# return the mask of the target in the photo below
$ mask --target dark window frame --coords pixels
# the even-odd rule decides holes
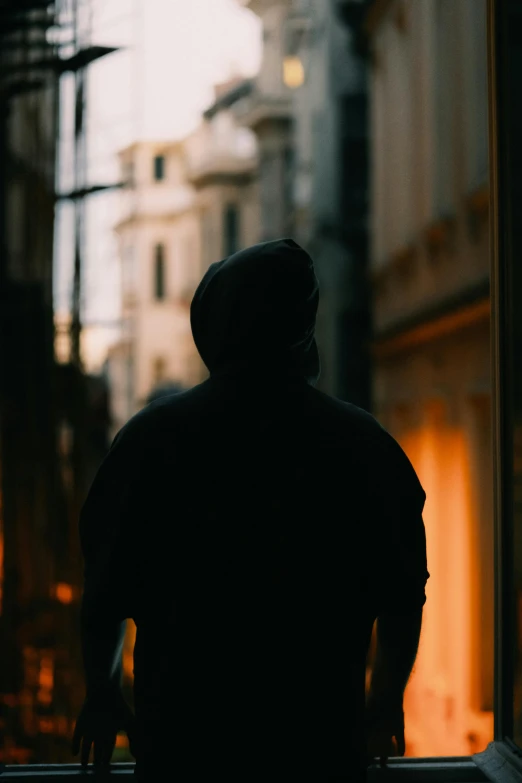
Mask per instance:
[[[385,769],[373,764],[368,770],[367,783],[390,780],[390,774],[397,783],[401,781],[444,783],[482,783],[488,779],[469,757],[451,757],[419,759],[415,758],[391,759]],[[8,765],[1,776],[2,781],[22,781],[29,783],[34,780],[45,780],[45,783],[73,783],[81,772],[80,764],[56,765]],[[111,771],[125,778],[134,776],[135,763],[126,762],[111,764]],[[165,780],[169,773],[169,762],[165,763]]]
[[[522,125],[522,113],[516,103],[517,92],[515,81],[522,74],[522,45],[519,34],[512,35],[517,22],[522,23],[522,7],[517,0],[488,0],[489,151],[491,255],[491,328],[492,360],[495,551],[495,661],[494,740],[486,750],[472,758],[494,783],[522,780],[522,749],[513,742],[514,653],[516,626],[515,617],[513,480],[513,435],[514,415],[513,394],[515,377],[513,356],[515,327],[513,304],[513,272],[519,264],[522,233],[519,220],[514,214],[521,199],[519,182],[522,178],[522,155],[512,153],[519,142]]]
[[[514,625],[513,608],[513,572],[510,545],[513,539],[512,486],[512,443],[510,398],[512,331],[513,324],[509,288],[515,255],[513,243],[514,225],[510,212],[511,198],[516,181],[522,180],[522,171],[514,172],[510,153],[510,142],[517,143],[512,133],[513,115],[508,112],[516,90],[508,82],[507,69],[515,47],[510,48],[517,36],[509,36],[509,11],[515,9],[518,0],[488,0],[488,24],[490,167],[491,281],[494,451],[496,544],[495,611],[496,634],[495,667],[495,739],[484,752],[468,757],[391,759],[385,769],[373,764],[368,771],[368,782],[389,779],[390,773],[395,780],[471,782],[489,779],[499,783],[522,781],[522,749],[515,746],[509,737],[513,729],[513,657],[512,646]],[[68,783],[77,777],[81,770],[80,765],[0,765],[1,781],[45,779],[47,783]],[[111,765],[121,775],[128,776],[134,773],[134,763]],[[522,169],[522,156],[518,155],[517,161]],[[167,777],[169,766],[166,762],[165,771]]]

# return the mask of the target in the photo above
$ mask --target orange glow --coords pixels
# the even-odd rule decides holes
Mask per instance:
[[[47,706],[51,704],[52,700],[52,692],[54,684],[54,664],[52,658],[48,657],[43,657],[41,660],[38,680],[39,688],[37,694],[37,698],[40,703]]]
[[[26,764],[30,762],[33,752],[31,749],[22,748],[11,746],[7,746],[6,742],[4,749],[0,748],[0,761],[9,764]]]
[[[123,734],[118,734],[116,740],[116,747],[119,748],[124,748],[128,747],[127,735]]]
[[[40,689],[37,693],[37,698],[38,702],[44,706],[49,706],[52,702],[52,695],[50,691],[45,689]]]
[[[51,658],[42,658],[40,666],[39,680],[39,684],[41,688],[51,689],[54,683],[54,679],[53,662]]]
[[[65,716],[57,716],[55,720],[55,730],[58,735],[65,737],[69,736],[69,719]]]
[[[416,470],[427,494],[424,516],[427,540],[428,566],[431,575],[426,588],[427,601],[424,610],[422,634],[415,669],[405,694],[407,756],[459,756],[483,750],[493,738],[492,713],[477,708],[473,685],[476,679],[477,655],[473,645],[481,642],[476,636],[474,618],[480,611],[480,593],[476,587],[479,567],[475,553],[476,524],[470,470],[472,456],[464,431],[448,424],[443,404],[435,403],[425,411],[423,427],[406,431],[398,438]]]
[[[134,664],[133,659],[133,653],[136,635],[136,625],[132,620],[128,620],[123,652],[123,668],[124,676],[132,682],[133,678],[133,668]]]
[[[54,727],[54,721],[50,718],[40,718],[38,724],[39,732],[46,734],[53,733]]]
[[[55,597],[60,603],[64,604],[68,604],[72,603],[74,595],[72,586],[66,583],[59,583],[55,586],[54,593]]]

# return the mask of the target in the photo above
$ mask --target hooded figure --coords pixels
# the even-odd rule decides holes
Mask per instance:
[[[220,262],[212,264],[197,289],[191,305],[191,323],[194,340],[201,357],[211,374],[227,372],[248,372],[277,383],[277,373],[316,382],[320,371],[319,357],[314,334],[319,295],[318,283],[314,272],[312,258],[290,238],[259,244],[239,252]]]
[[[428,572],[422,512],[425,496],[411,465],[394,439],[368,413],[315,390],[320,365],[314,334],[319,292],[311,258],[290,238],[253,246],[209,267],[190,306],[194,341],[211,375],[193,389],[152,402],[120,431],[91,488],[79,522],[85,569],[82,626],[87,698],[76,727],[74,747],[86,762],[92,744],[95,759],[108,760],[117,729],[128,731],[139,774],[146,780],[168,773],[174,780],[211,775],[237,779],[364,779],[368,736],[395,738],[402,753],[402,691],[414,661]],[[393,661],[408,660],[387,670],[386,647],[380,648],[371,697],[375,709],[365,735],[365,664],[375,619],[385,629],[384,618],[412,618],[402,653],[394,646]],[[135,719],[120,692],[122,635],[126,618],[134,619],[137,629],[134,657]]]

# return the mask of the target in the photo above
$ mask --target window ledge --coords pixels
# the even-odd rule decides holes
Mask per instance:
[[[522,753],[509,742],[491,742],[484,752],[472,756],[473,760],[479,768],[483,771],[487,778],[495,783],[521,783],[522,779]]]
[[[490,778],[486,770],[482,771],[483,764],[481,757],[490,752],[490,747],[482,754],[478,754],[481,764],[475,763],[475,757],[421,758],[395,758],[390,760],[386,766],[373,765],[368,768],[367,783],[380,783],[380,781],[409,781],[417,783],[480,783],[489,779],[502,781],[502,783],[520,783],[522,776]],[[92,776],[96,774],[91,764],[86,771],[77,764],[59,764],[55,765],[14,765],[0,766],[0,783],[7,783],[7,781],[28,783],[32,780],[41,780],[46,783],[68,783],[81,777]],[[117,763],[111,765],[109,774],[127,777],[133,775],[135,765],[131,763]],[[95,775],[99,779],[106,775]],[[492,768],[490,762],[487,769]]]
[[[7,781],[23,781],[27,783],[32,780],[41,780],[47,783],[67,783],[82,777],[95,775],[97,779],[107,776],[98,774],[92,764],[86,769],[82,768],[80,764],[68,764],[36,765],[0,765],[0,783],[7,783]],[[110,775],[133,776],[135,763],[116,763],[110,765]]]
[[[390,759],[386,766],[373,765],[368,768],[367,783],[380,783],[380,781],[411,781],[417,783],[427,782],[440,783],[478,783],[489,779],[475,763],[472,757],[467,757],[397,758]]]

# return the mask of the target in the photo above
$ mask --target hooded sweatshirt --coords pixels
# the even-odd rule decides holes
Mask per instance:
[[[343,777],[357,781],[365,768],[364,715],[366,660],[374,620],[381,611],[407,612],[423,605],[425,598],[426,546],[422,512],[425,494],[403,450],[369,413],[317,391],[313,385],[320,372],[314,332],[319,293],[311,259],[292,239],[284,239],[255,245],[209,267],[191,302],[191,323],[195,342],[211,377],[193,389],[151,403],[121,430],[98,473],[81,514],[80,530],[89,605],[84,612],[94,623],[132,617],[138,626],[134,656],[134,696],[142,743],[138,767],[150,776],[169,770],[173,777],[227,774],[231,778]]]
[[[319,295],[318,283],[310,256],[292,239],[282,239],[255,245],[211,265],[197,289],[191,305],[191,326],[196,347],[211,374],[253,372],[260,377],[265,377],[275,372],[302,377],[311,382],[317,381],[320,370],[319,356],[314,335]]]

